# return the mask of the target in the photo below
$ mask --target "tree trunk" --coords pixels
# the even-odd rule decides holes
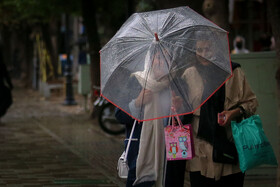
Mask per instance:
[[[229,9],[228,4],[229,6],[229,0],[218,0],[220,1],[214,0],[204,0],[202,7],[203,14],[206,18],[210,20],[222,28],[230,33],[229,16]],[[229,35],[229,46],[232,46],[234,36],[233,35]]]
[[[100,84],[100,64],[99,66],[100,60],[99,51],[101,47],[100,45],[100,41],[97,28],[98,30],[96,19],[96,4],[94,0],[82,0],[82,14],[84,23],[86,30],[87,35],[89,44],[91,61],[91,85],[99,86]]]
[[[22,65],[21,72],[21,77],[22,85],[25,87],[31,87],[32,85],[32,71],[33,43],[30,38],[31,32],[31,31],[30,27],[24,24],[22,24],[20,28],[16,32],[18,40],[17,46],[18,44],[18,49],[20,50],[19,55],[20,60],[21,58],[20,64]]]
[[[56,18],[52,18],[51,22],[49,23],[50,29],[50,41],[51,45],[50,54],[52,63],[54,68],[54,72],[55,78],[58,78],[58,55],[59,57],[58,50],[58,43],[57,39],[58,35],[58,22]]]
[[[268,18],[271,24],[272,29],[272,33],[274,37],[275,41],[275,48],[277,57],[278,67],[276,73],[277,88],[278,108],[278,113],[279,115],[280,113],[280,24],[279,26],[280,18],[280,1],[278,0],[267,0],[267,8]],[[277,186],[280,186],[280,165],[278,165],[277,178]],[[278,114],[278,133],[280,132],[280,118]],[[279,160],[280,153],[278,149],[277,151],[278,158]],[[278,144],[280,140],[280,139],[278,139]]]
[[[218,0],[204,0],[202,7],[203,12],[205,17],[212,21],[219,26],[224,29],[227,30],[229,29],[229,23],[228,19],[229,15],[228,6],[228,0],[222,0],[216,1]]]

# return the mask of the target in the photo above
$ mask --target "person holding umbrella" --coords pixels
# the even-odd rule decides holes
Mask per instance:
[[[150,178],[146,181],[137,183],[135,186],[143,186],[148,187],[153,185],[157,181],[160,185],[161,181],[167,187],[179,186],[177,187],[184,186],[184,174],[186,163],[185,161],[174,161],[166,163],[165,160],[165,152],[163,152],[165,147],[164,140],[163,129],[168,123],[168,119],[158,119],[151,121],[146,121],[144,123],[137,123],[134,130],[132,138],[135,140],[131,142],[128,152],[128,159],[129,170],[126,187],[132,187],[136,179],[136,171],[137,167],[140,167],[144,176],[148,176],[150,172],[154,172],[159,173],[157,178],[151,179]],[[135,84],[140,84],[139,91],[140,92],[129,104],[129,106],[131,113],[136,115],[141,112],[141,107],[145,107],[145,116],[155,112],[163,108],[161,104],[171,98],[170,94],[170,81],[168,77],[164,77],[167,66],[169,66],[171,62],[171,58],[169,52],[160,48],[159,45],[155,44],[154,48],[149,51],[145,59],[145,66],[144,71],[136,72],[131,75],[131,81]],[[122,123],[126,125],[126,137],[128,138],[131,132],[134,120],[124,112],[117,108],[115,116]],[[138,154],[141,140],[142,140],[142,150],[139,152],[144,155],[143,158],[145,161],[141,160],[137,163]],[[155,144],[156,140],[159,147],[150,146],[151,144]],[[150,74],[148,79],[144,79],[142,78],[148,74]],[[141,133],[143,127],[145,131],[144,136]],[[158,101],[153,101],[153,97],[157,97]],[[151,162],[146,162],[147,158]],[[166,109],[170,110],[171,106]],[[144,86],[147,89],[143,89]],[[164,107],[167,104],[163,104]]]
[[[192,187],[204,187],[213,186],[217,187],[222,186],[242,187],[244,180],[244,174],[240,171],[237,159],[229,160],[225,159],[220,156],[215,154],[218,146],[222,151],[231,146],[229,145],[223,145],[223,142],[233,142],[231,128],[230,124],[232,120],[239,120],[246,116],[247,117],[254,114],[257,108],[258,104],[256,96],[251,89],[239,64],[232,63],[233,75],[220,89],[216,91],[214,95],[202,105],[202,107],[194,112],[192,116],[191,123],[194,130],[194,140],[196,157],[187,162],[190,173],[190,182]],[[195,84],[197,88],[190,91],[190,100],[198,103],[205,93],[205,89],[213,77],[208,76],[207,74],[214,66],[208,61],[214,56],[215,42],[211,41],[211,37],[200,38],[200,36],[196,43],[196,51],[197,61],[196,65],[190,68],[186,69],[182,77],[186,82],[188,86]],[[234,145],[233,145],[229,153],[233,157],[237,157],[236,151]],[[196,76],[195,82],[191,81],[195,79],[190,79],[190,76]],[[225,76],[220,74],[219,76]]]

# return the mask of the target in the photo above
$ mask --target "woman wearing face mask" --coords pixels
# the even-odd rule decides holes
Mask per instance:
[[[217,161],[216,157],[213,153],[213,147],[219,145],[220,147],[222,142],[233,142],[231,128],[230,124],[232,120],[237,120],[247,116],[253,115],[256,110],[258,103],[255,95],[252,91],[241,69],[239,64],[232,63],[233,75],[225,84],[202,105],[202,107],[194,112],[190,120],[193,128],[195,151],[195,157],[187,162],[188,166],[187,167],[190,173],[190,179],[191,187],[207,187],[211,186],[216,187],[242,187],[244,180],[244,174],[240,171],[238,163],[225,163],[228,161]],[[190,88],[190,100],[194,106],[204,101],[209,95],[209,93],[213,93],[216,90],[211,90],[210,85],[216,80],[226,80],[226,75],[210,61],[216,60],[213,58],[218,58],[215,49],[215,47],[211,44],[216,43],[206,39],[201,39],[196,42],[196,50],[195,48],[197,63],[192,67],[186,69],[182,76],[182,77]],[[222,120],[218,121],[218,114],[222,115]],[[235,150],[229,150],[235,152]]]
[[[234,42],[234,48],[231,53],[234,54],[240,54],[249,53],[249,50],[245,48],[245,41],[244,37],[238,35],[238,36],[235,37]]]

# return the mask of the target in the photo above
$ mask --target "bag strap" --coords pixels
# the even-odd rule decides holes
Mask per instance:
[[[176,111],[175,107],[171,107],[171,110],[172,112],[175,116],[170,117],[168,124],[170,124],[171,120],[172,122],[172,127],[176,126],[175,125],[175,117],[177,119],[178,125],[182,128],[183,125],[180,118],[179,117]]]
[[[125,152],[124,160],[126,163],[129,148],[131,143],[132,138],[135,127],[137,121],[135,120],[134,119],[134,123],[129,137],[127,146]]]

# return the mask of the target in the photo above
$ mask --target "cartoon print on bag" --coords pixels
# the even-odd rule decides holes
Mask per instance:
[[[185,136],[180,136],[179,138],[178,136],[179,146],[182,151],[181,150],[182,156],[183,158],[187,158],[187,154],[188,156],[187,151],[188,150],[187,137]]]
[[[172,154],[172,157],[175,158],[176,158],[176,155],[178,151],[178,147],[176,142],[172,142],[174,143],[170,143],[170,147],[169,154]]]

